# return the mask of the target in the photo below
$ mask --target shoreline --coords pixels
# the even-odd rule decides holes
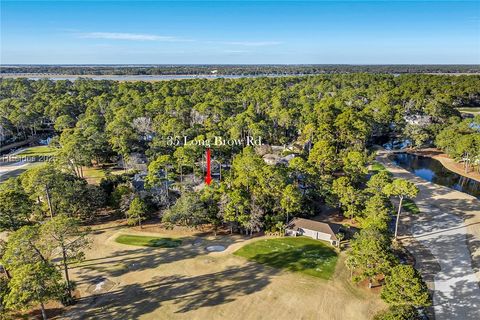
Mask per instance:
[[[26,79],[35,81],[44,80],[60,81],[61,80],[76,81],[80,79],[85,79],[97,81],[105,80],[106,81],[129,82],[152,82],[190,80],[211,80],[224,79],[228,80],[264,78],[265,77],[269,78],[292,77],[303,77],[306,75],[219,75],[209,74],[187,75],[177,75],[173,74],[163,75],[95,75],[88,74],[82,75],[51,74],[0,74],[0,79]]]
[[[216,74],[209,73],[187,74],[177,74],[173,73],[163,74],[75,74],[53,73],[0,73],[0,78],[10,79],[13,78],[37,78],[41,79],[60,78],[103,78],[107,79],[110,78],[127,77],[136,78],[134,77],[156,78],[165,77],[167,80],[172,79],[198,79],[233,78],[233,79],[240,78],[276,77],[292,77],[313,76],[339,74],[343,73],[323,73],[286,74],[281,73],[261,74]],[[471,75],[476,76],[480,75],[480,72],[460,72],[444,73],[440,72],[436,73],[415,72],[411,73],[406,73],[404,74],[427,75],[454,76],[469,76]],[[377,73],[380,74],[392,74],[385,71],[385,73]],[[352,72],[349,74],[354,74],[358,72]],[[156,80],[166,80],[164,79],[153,79]]]
[[[422,149],[415,150],[411,149],[407,149],[406,152],[413,154],[422,156],[432,158],[438,161],[447,169],[453,172],[476,181],[480,183],[480,172],[470,171],[466,174],[463,165],[457,162],[444,153],[440,150],[435,148],[426,148]]]

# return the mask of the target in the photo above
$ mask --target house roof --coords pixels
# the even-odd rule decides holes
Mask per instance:
[[[272,153],[268,153],[263,156],[263,160],[268,164],[271,165],[280,164],[278,163],[288,164],[295,156],[294,154],[290,154],[286,156],[280,156],[282,155]]]
[[[299,218],[295,218],[291,220],[286,229],[296,230],[300,229],[307,229],[331,235],[331,240],[338,240],[336,236],[340,229],[341,225],[316,221],[308,219]]]

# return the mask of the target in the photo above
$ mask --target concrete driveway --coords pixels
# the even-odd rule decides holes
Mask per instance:
[[[402,218],[401,240],[416,258],[416,266],[419,270],[433,292],[434,313],[437,320],[449,320],[456,319],[475,320],[480,319],[480,289],[479,284],[480,274],[479,269],[480,261],[480,200],[472,196],[441,186],[428,182],[405,170],[394,165],[387,157],[388,152],[380,151],[377,158],[395,177],[409,180],[415,183],[420,191],[415,202],[422,213],[418,215],[410,215],[404,214]]]

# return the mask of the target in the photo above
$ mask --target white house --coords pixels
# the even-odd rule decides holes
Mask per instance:
[[[339,233],[341,226],[336,224],[326,223],[321,222],[307,219],[299,218],[295,218],[290,221],[285,230],[286,235],[297,236],[306,236],[314,239],[327,241],[334,246],[338,246],[340,241],[336,235]]]

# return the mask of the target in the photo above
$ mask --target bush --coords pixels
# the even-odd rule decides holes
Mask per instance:
[[[114,209],[119,209],[121,208],[122,198],[126,195],[130,195],[133,191],[129,185],[125,184],[121,184],[116,187],[115,188],[108,198],[108,205]]]
[[[72,296],[70,296],[70,293],[66,282],[63,287],[63,289],[59,299],[63,306],[69,306],[74,304],[75,302],[75,298]],[[76,282],[72,281],[70,281],[70,286],[73,292],[76,288],[77,287]]]
[[[162,220],[162,222],[177,225],[187,226],[191,227],[195,227],[209,222],[208,213],[203,203],[196,194],[192,193],[184,193],[171,208],[164,213]]]
[[[379,314],[375,315],[374,320],[417,320],[421,319],[418,313],[414,307],[410,306],[394,307],[393,306],[388,309],[379,313]]]
[[[107,196],[108,197],[109,197],[118,185],[123,184],[131,180],[132,174],[128,173],[126,173],[119,175],[113,175],[109,173],[107,173],[105,177],[100,181],[100,186],[105,192]]]
[[[387,275],[385,279],[385,286],[382,288],[381,297],[387,304],[394,306],[414,306],[418,307],[423,306],[429,306],[431,302],[428,289],[418,272],[410,265],[400,265],[393,267],[390,271],[390,275]]]
[[[148,208],[144,200],[138,196],[136,196],[130,204],[130,206],[127,212],[126,213],[127,217],[127,221],[129,225],[134,225],[138,224],[141,228],[141,223],[144,219],[145,221],[146,216],[148,213]]]
[[[8,278],[4,275],[3,270],[2,273],[0,275],[0,319],[3,319],[2,316],[7,310],[5,304],[5,299],[7,296],[9,292],[8,283],[9,282]]]

